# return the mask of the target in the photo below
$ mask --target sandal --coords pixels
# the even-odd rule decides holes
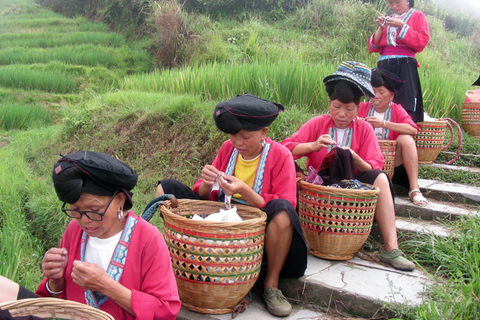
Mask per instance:
[[[410,191],[409,192],[408,194],[410,199],[416,206],[423,206],[421,207],[428,205],[428,200],[424,197],[419,189],[414,189]],[[416,192],[419,194],[412,196],[413,192],[414,193]]]

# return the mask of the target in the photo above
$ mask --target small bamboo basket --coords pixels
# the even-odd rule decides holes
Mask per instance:
[[[385,160],[384,165],[382,169],[387,175],[391,180],[392,178],[394,173],[395,165],[396,145],[398,143],[394,140],[378,140],[379,145],[383,156]]]
[[[83,320],[115,320],[112,316],[105,312],[82,303],[55,298],[29,298],[15,301],[0,303],[0,309],[4,310],[8,310],[13,317],[26,316],[34,316],[49,319],[60,319]]]
[[[480,102],[466,102],[462,104],[461,122],[464,129],[466,131],[475,138],[480,139]]]
[[[304,235],[311,254],[317,257],[330,260],[350,260],[354,254],[360,250],[370,234],[379,190],[376,186],[373,190],[343,189],[312,184],[304,181],[299,181],[298,185],[299,205],[299,215]]]
[[[442,149],[444,144],[445,138],[446,129],[448,121],[442,121],[438,120],[436,121],[430,121],[418,122],[417,124],[419,128],[418,133],[414,137],[417,149],[418,155],[418,164],[432,164],[438,156]]]
[[[266,214],[259,209],[244,205],[236,205],[237,212],[244,221],[240,222],[217,222],[188,219],[195,214],[206,215],[218,212],[225,207],[224,203],[209,201],[179,199],[177,208],[168,208],[164,205],[160,207],[161,212],[164,222],[164,237],[168,246],[182,304],[187,310],[208,314],[218,314],[231,313],[235,307],[245,296],[250,290],[259,276],[263,254],[266,223]]]

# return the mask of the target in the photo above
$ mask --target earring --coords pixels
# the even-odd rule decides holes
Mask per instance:
[[[120,209],[120,211],[117,216],[118,220],[122,220],[124,214],[122,209],[121,211]]]
[[[327,111],[327,116],[330,118],[332,118],[332,116],[330,112],[331,111]]]
[[[262,139],[262,144],[261,142],[263,148],[264,146],[265,148],[265,139]]]

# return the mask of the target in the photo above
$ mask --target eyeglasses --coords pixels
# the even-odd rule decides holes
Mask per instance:
[[[71,218],[78,219],[79,219],[84,215],[89,219],[95,221],[102,221],[104,216],[115,196],[117,195],[118,191],[116,191],[111,198],[106,206],[104,211],[103,212],[103,213],[92,211],[82,211],[70,209],[65,208],[66,204],[65,201],[61,209],[61,211]]]

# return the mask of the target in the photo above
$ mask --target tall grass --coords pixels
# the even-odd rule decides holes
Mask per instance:
[[[121,87],[124,90],[140,90],[152,92],[160,91],[179,94],[192,94],[211,100],[225,100],[246,92],[287,105],[298,105],[309,106],[313,109],[325,111],[327,99],[322,83],[323,77],[336,70],[338,66],[325,61],[321,63],[313,64],[295,62],[279,61],[281,62],[268,63],[254,62],[249,64],[235,65],[223,63],[215,63],[199,66],[194,68],[188,67],[179,70],[157,71],[147,74],[134,75],[126,77]]]
[[[20,47],[7,48],[0,50],[0,65],[17,64],[23,64],[46,63],[50,61],[60,61],[65,63],[77,65],[94,66],[100,65],[111,69],[116,63],[115,59],[116,53],[116,49],[100,46],[95,46],[91,44],[84,45],[66,46],[43,49],[32,49],[26,50]]]
[[[99,45],[107,47],[120,47],[126,45],[125,40],[121,35],[109,32],[77,32],[67,33],[45,32],[38,32],[31,34],[20,34],[16,33],[0,34],[0,47],[2,49],[15,47],[28,48],[43,48],[60,47],[70,45],[79,45],[90,44]]]
[[[52,71],[36,70],[28,66],[18,65],[10,65],[6,66],[0,66],[0,85],[5,87],[18,88],[26,90],[38,90],[57,93],[71,93],[77,91],[78,89],[76,81],[74,77],[58,72]]]
[[[0,104],[0,129],[6,130],[17,129],[25,129],[37,125],[46,125],[51,123],[51,117],[44,107],[33,105],[27,105],[9,101],[2,101]]]

